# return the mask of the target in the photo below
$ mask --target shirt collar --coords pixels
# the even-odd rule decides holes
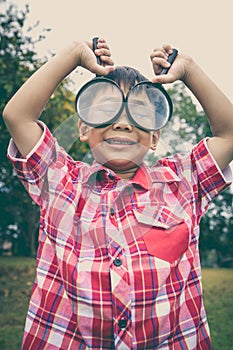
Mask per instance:
[[[143,163],[138,170],[135,175],[130,181],[133,183],[140,185],[146,189],[150,189],[153,183],[166,182],[174,182],[181,181],[181,179],[170,167],[166,166],[157,166],[157,165],[150,167]]]
[[[88,175],[87,176],[84,181],[85,182],[91,182],[97,184],[95,185],[105,186],[109,183],[117,182],[117,181],[121,180],[111,169],[107,168],[104,166],[95,161],[94,161],[92,165],[90,166]]]
[[[176,174],[174,170],[167,166],[161,165],[149,167],[143,162],[135,174],[133,178],[126,183],[126,185],[130,185],[130,184],[144,188],[145,190],[149,190],[153,183],[166,182],[174,182],[181,181],[181,178]],[[116,175],[114,171],[102,165],[95,161],[94,161],[92,165],[90,166],[89,173],[85,181],[86,182],[93,181],[101,186],[105,186],[110,183],[121,181],[123,180]]]

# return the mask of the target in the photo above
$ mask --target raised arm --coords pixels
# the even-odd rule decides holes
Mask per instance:
[[[171,83],[177,80],[182,80],[200,102],[208,118],[213,135],[213,137],[208,140],[208,146],[211,152],[221,169],[223,169],[233,160],[233,105],[229,100],[198,65],[193,59],[186,55],[182,54],[178,54],[177,58],[171,67],[167,75],[161,76],[156,76],[153,80],[154,82],[165,83]],[[161,70],[161,67],[167,67],[167,55],[172,52],[170,45],[166,45],[161,49],[155,49],[151,55],[151,58],[155,74],[159,74]]]
[[[38,141],[42,133],[41,129],[36,121],[40,116],[45,107],[47,102],[60,82],[78,66],[81,66],[96,74],[103,75],[107,75],[113,68],[113,63],[107,43],[103,39],[99,39],[97,49],[94,55],[91,42],[74,42],[65,48],[37,70],[22,86],[5,106],[3,113],[3,118],[14,141],[23,157],[29,153]],[[103,65],[98,65],[96,59],[95,54],[100,56]]]

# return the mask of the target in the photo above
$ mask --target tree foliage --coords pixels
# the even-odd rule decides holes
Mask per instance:
[[[36,208],[31,201],[19,182],[14,173],[11,165],[6,158],[6,152],[10,137],[1,117],[0,120],[0,130],[1,136],[0,159],[1,163],[0,174],[0,201],[1,205],[0,218],[0,248],[5,240],[13,242],[13,254],[19,254],[30,255],[30,251],[34,251],[34,235],[29,233],[35,230],[34,226],[35,222],[31,222],[36,216]],[[0,109],[2,111],[7,101],[24,82],[34,69],[36,64],[35,53],[33,49],[33,42],[31,38],[23,35],[23,28],[24,22],[29,10],[27,6],[24,11],[20,11],[12,3],[7,9],[5,13],[0,12],[0,35],[1,39],[0,44]]]
[[[32,201],[17,178],[9,161],[6,157],[7,148],[9,143],[10,137],[2,118],[0,118],[0,131],[1,135],[0,144],[0,160],[1,164],[0,173],[0,201],[1,205],[0,218],[0,254],[5,241],[12,243],[12,254],[19,255],[31,256],[35,255],[39,222],[38,212],[38,208]],[[44,60],[38,59],[35,48],[36,43],[44,37],[34,38],[24,34],[24,24],[30,9],[27,5],[24,10],[19,10],[16,4],[11,4],[7,7],[5,12],[1,11],[0,16],[0,35],[1,39],[0,44],[0,111],[2,111],[6,103],[11,97],[26,80],[43,62]],[[60,84],[49,103],[45,111],[40,118],[47,123],[51,130],[55,130],[65,119],[74,113],[73,104],[74,96],[66,87],[65,81]],[[76,157],[81,159],[87,150],[83,145],[79,148],[79,142],[76,137],[74,143],[69,151],[76,155]],[[0,5],[3,6],[3,2]]]
[[[233,266],[233,240],[232,236],[233,232],[233,217],[232,213],[233,201],[233,195],[231,189],[227,188],[212,201],[207,212],[201,220],[200,250],[203,264],[207,265],[211,265],[215,264],[219,266]],[[176,138],[177,142],[173,142],[173,147],[178,151],[184,151],[185,147],[184,146],[185,142],[193,145],[200,141],[202,138],[211,136],[211,130],[207,118],[202,109],[198,110],[197,105],[192,100],[187,90],[183,84],[175,84],[174,88],[170,91],[174,106],[174,115],[172,123],[178,122],[179,126],[177,130],[179,137]],[[179,143],[181,139],[183,143]]]

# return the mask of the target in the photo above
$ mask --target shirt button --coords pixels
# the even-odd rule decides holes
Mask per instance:
[[[127,320],[126,319],[122,319],[118,321],[120,322],[118,324],[121,329],[125,328],[127,324]]]
[[[122,265],[122,260],[121,259],[117,257],[114,261],[114,263],[113,261],[114,265],[118,267]]]
[[[110,213],[113,217],[115,211],[114,210],[113,208],[110,208]]]

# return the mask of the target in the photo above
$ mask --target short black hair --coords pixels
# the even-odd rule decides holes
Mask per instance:
[[[136,84],[142,81],[149,81],[148,78],[147,78],[136,69],[131,67],[125,66],[117,66],[113,71],[109,73],[106,77],[114,81],[119,85],[122,84],[130,89],[132,87]]]

